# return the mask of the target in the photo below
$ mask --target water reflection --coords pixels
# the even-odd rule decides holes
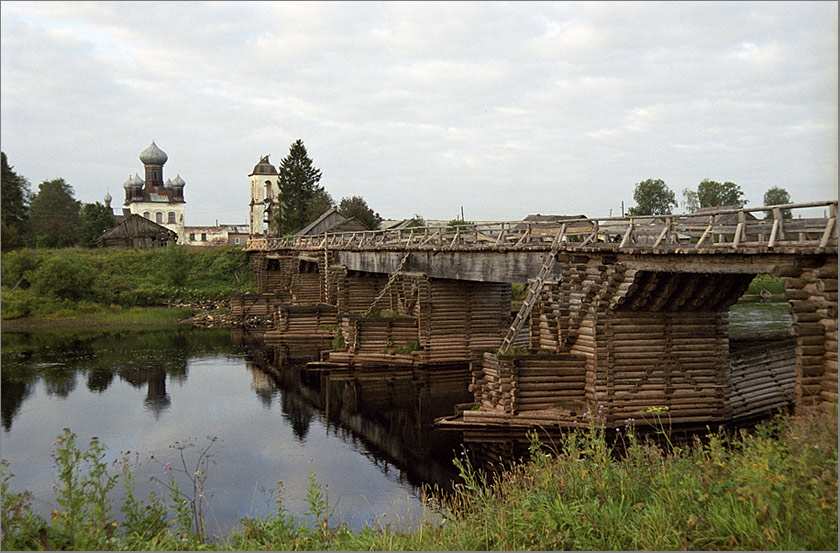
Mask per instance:
[[[446,488],[455,476],[451,459],[460,446],[460,435],[433,430],[432,418],[452,412],[453,388],[466,395],[466,366],[457,378],[447,371],[435,376],[421,373],[365,376],[307,371],[304,363],[318,358],[318,350],[301,344],[259,347],[259,335],[180,327],[163,331],[135,332],[116,331],[81,334],[2,334],[2,400],[3,456],[11,462],[15,488],[32,490],[36,507],[44,514],[55,508],[52,487],[54,475],[50,465],[50,445],[62,427],[70,427],[84,441],[95,434],[107,445],[112,458],[129,449],[161,459],[173,454],[167,446],[190,437],[217,436],[213,481],[213,518],[222,527],[230,527],[242,516],[271,512],[274,503],[263,499],[258,489],[271,490],[279,479],[285,483],[287,507],[300,514],[306,511],[305,498],[309,471],[313,469],[338,503],[337,515],[356,528],[401,504],[401,508],[419,509],[419,486],[433,483]],[[138,476],[138,493],[161,492],[148,479],[159,467],[150,462]]]

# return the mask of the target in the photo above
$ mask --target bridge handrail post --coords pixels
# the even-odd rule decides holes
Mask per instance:
[[[714,221],[715,215],[713,214],[709,216],[709,223],[698,241],[695,246],[695,249],[699,248],[705,240],[707,236],[711,233],[714,225]]]
[[[773,207],[773,214],[774,220],[778,220],[779,222],[778,237],[777,235],[778,240],[783,241],[785,240],[784,224],[782,210],[780,207]]]
[[[618,248],[621,249],[626,245],[629,240],[631,236],[634,225],[634,219],[630,218],[628,227]]]

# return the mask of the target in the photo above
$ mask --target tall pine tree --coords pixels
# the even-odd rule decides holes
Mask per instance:
[[[39,192],[32,199],[30,211],[30,228],[35,240],[36,247],[55,248],[67,247],[76,245],[79,234],[81,203],[73,198],[74,189],[61,178],[42,182],[39,186]]]
[[[2,160],[2,193],[0,193],[2,221],[2,229],[0,229],[0,236],[2,236],[2,249],[7,250],[24,246],[28,238],[27,227],[29,212],[30,191],[27,179],[15,173],[8,163],[6,153],[0,152]]]
[[[313,201],[323,196],[324,190],[319,184],[322,172],[314,166],[301,139],[299,139],[291,145],[289,155],[282,160],[279,167],[279,194],[273,217],[275,233],[282,236],[295,233],[311,222],[319,213],[313,217],[311,205]]]

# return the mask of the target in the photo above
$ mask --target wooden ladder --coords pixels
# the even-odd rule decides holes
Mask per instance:
[[[411,252],[409,250],[405,255],[400,262],[394,272],[390,275],[387,283],[373,301],[369,308],[362,316],[367,316],[372,312],[377,303],[381,300],[398,277],[399,273],[409,258]]]
[[[519,332],[525,320],[529,315],[536,301],[548,275],[552,270],[556,261],[556,255],[560,249],[561,242],[566,230],[565,222],[558,233],[555,237],[548,255],[545,259],[543,264],[536,278],[529,285],[529,291],[505,337],[499,349],[499,354],[504,354],[508,352],[516,336]]]

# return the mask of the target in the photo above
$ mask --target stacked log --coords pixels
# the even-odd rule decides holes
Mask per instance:
[[[324,292],[320,275],[317,271],[308,271],[304,272],[298,272],[293,275],[291,281],[292,301],[297,304],[318,303],[322,302],[323,293]]]
[[[786,409],[793,405],[795,398],[796,376],[796,341],[792,338],[787,340],[750,346],[734,350],[730,355],[730,378],[727,396],[729,411],[729,419],[736,421],[780,409]]]
[[[289,302],[291,298],[287,290],[273,293],[240,293],[232,294],[230,300],[230,309],[233,316],[241,318],[256,317],[264,319],[274,315],[281,304]]]
[[[341,319],[340,329],[345,343],[345,350],[331,351],[328,356],[328,362],[345,363],[356,365],[373,364],[395,364],[410,365],[415,362],[410,350],[419,345],[416,319],[412,317],[364,317],[356,315],[344,315]]]
[[[598,337],[603,346],[602,356],[597,358],[598,373],[607,373],[594,379],[595,394],[589,398],[602,407],[607,426],[622,423],[630,419],[654,423],[657,413],[663,410],[662,420],[677,423],[723,421],[726,417],[726,400],[728,359],[727,314],[711,312],[678,312],[658,313],[628,311],[616,313],[604,326],[604,337]],[[608,400],[604,406],[602,399]]]
[[[334,299],[340,313],[345,314],[359,314],[364,313],[370,309],[374,300],[385,285],[388,279],[387,275],[352,272],[343,267],[333,267],[330,273],[330,287],[334,289]]]
[[[308,341],[320,343],[330,342],[337,333],[337,309],[333,306],[326,304],[304,305],[296,305],[284,304],[277,307],[275,329],[264,332],[266,344],[271,345],[293,341]]]
[[[499,346],[510,324],[510,285],[501,283],[484,283],[437,279],[429,279],[428,284],[420,287],[415,313],[420,321],[420,342],[424,352],[424,362],[431,363],[464,362],[469,361],[471,349],[493,349]]]
[[[788,306],[793,318],[791,332],[796,338],[796,408],[806,410],[814,408],[830,409],[837,401],[837,260],[828,260],[823,266],[783,272],[783,280]]]
[[[563,412],[571,417],[582,415],[584,402],[585,362],[584,357],[567,354],[550,354],[500,355],[490,352],[484,352],[475,356],[471,364],[471,379],[470,390],[474,396],[474,401],[481,411],[486,411],[510,414],[551,409]],[[473,419],[486,413],[472,413]]]

